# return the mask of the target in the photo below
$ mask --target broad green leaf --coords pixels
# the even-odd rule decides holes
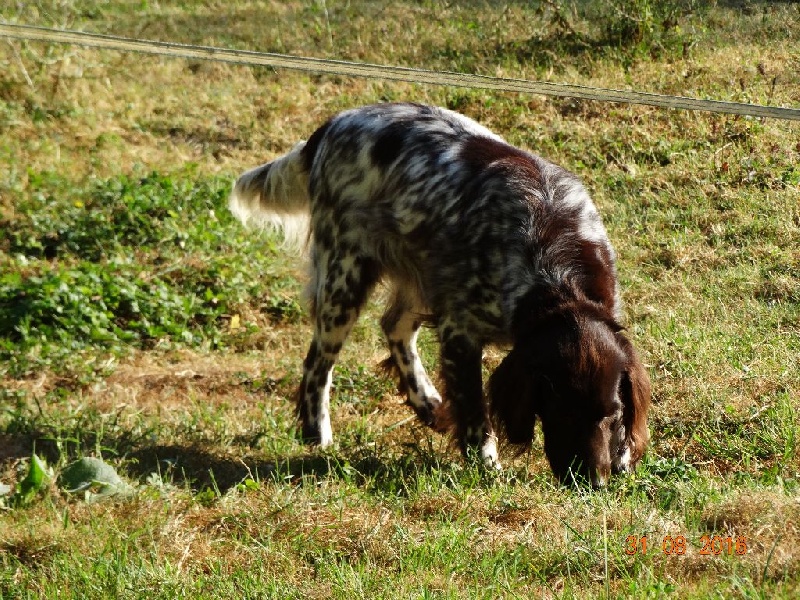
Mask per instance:
[[[92,457],[85,457],[70,464],[64,468],[60,475],[59,482],[60,487],[69,493],[87,492],[87,500],[97,496],[113,495],[130,491],[131,487],[121,479],[114,468],[100,459]]]
[[[34,453],[31,458],[30,466],[26,477],[18,483],[17,491],[14,497],[15,504],[20,505],[25,505],[30,503],[40,491],[45,488],[51,477],[51,473],[43,460]]]

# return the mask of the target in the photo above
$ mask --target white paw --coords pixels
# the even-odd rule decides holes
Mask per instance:
[[[484,464],[487,468],[495,470],[501,470],[502,467],[499,461],[499,457],[497,447],[497,438],[493,435],[488,437],[488,438],[484,443],[481,450],[481,455]]]
[[[333,445],[333,438],[332,429],[329,416],[325,415],[320,421],[319,430],[320,434],[319,443],[319,448],[327,448]]]

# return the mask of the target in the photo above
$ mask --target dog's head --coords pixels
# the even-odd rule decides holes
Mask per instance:
[[[526,446],[532,442],[535,419],[540,418],[543,432],[545,452],[554,473],[563,484],[585,479],[595,486],[603,485],[612,474],[633,470],[643,454],[648,441],[647,414],[650,401],[650,385],[647,373],[631,344],[613,320],[571,310],[553,313],[539,321],[531,334],[518,339],[514,347],[494,372],[489,383],[492,411],[509,442]]]

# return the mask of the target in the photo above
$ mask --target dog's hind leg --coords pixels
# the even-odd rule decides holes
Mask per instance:
[[[407,394],[408,402],[423,423],[436,429],[440,428],[442,424],[436,422],[437,411],[442,403],[441,397],[429,378],[417,352],[416,341],[421,323],[420,310],[404,291],[398,288],[391,304],[381,319],[381,325],[387,339],[390,356],[384,363],[386,370],[395,370],[399,378],[399,388]]]
[[[297,409],[302,428],[303,439],[310,443],[316,443],[323,447],[330,445],[333,441],[329,407],[332,369],[344,342],[352,328],[369,293],[379,276],[378,266],[373,260],[357,256],[329,253],[315,248],[313,253],[314,277],[311,283],[312,309],[314,316],[314,335],[304,362],[303,378],[298,392]]]

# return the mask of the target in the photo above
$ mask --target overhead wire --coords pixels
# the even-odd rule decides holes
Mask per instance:
[[[13,23],[0,23],[0,35],[11,39],[76,45],[99,49],[150,54],[170,57],[224,62],[252,66],[264,66],[344,76],[409,82],[420,84],[469,88],[575,98],[587,100],[644,105],[666,108],[731,114],[762,118],[800,120],[800,108],[784,107],[604,88],[552,82],[486,76],[482,75],[308,57],[132,38],[78,31],[42,27]]]

